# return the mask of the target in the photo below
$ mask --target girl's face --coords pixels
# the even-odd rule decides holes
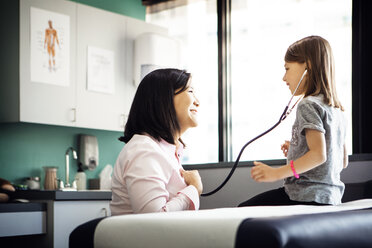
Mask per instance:
[[[197,116],[199,104],[199,102],[194,93],[194,91],[190,78],[187,88],[182,92],[174,96],[174,104],[177,117],[180,126],[181,132],[181,134],[191,127],[196,127],[198,124]]]
[[[306,63],[289,62],[285,62],[284,66],[286,71],[283,78],[283,81],[285,81],[291,92],[293,94],[306,68]],[[295,94],[297,96],[303,94],[303,86],[305,85],[306,81],[306,77],[304,77],[300,85]]]

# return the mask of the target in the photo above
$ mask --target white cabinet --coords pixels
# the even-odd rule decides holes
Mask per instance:
[[[31,218],[23,214],[24,222],[21,228],[20,223],[7,224],[10,226],[14,226],[14,230],[19,233],[29,231],[26,229],[32,230],[32,234],[43,234],[41,235],[35,235],[30,239],[22,239],[19,243],[23,245],[15,245],[15,247],[42,247],[67,248],[69,243],[69,237],[71,232],[80,225],[94,219],[109,216],[111,215],[109,204],[112,196],[111,191],[89,190],[84,191],[36,190],[23,190],[21,191],[16,191],[14,196],[18,199],[26,199],[31,202],[22,207],[18,202],[16,206],[0,206],[0,214],[7,212],[11,209],[11,212],[22,210],[32,211],[37,211]],[[33,229],[31,225],[35,225]],[[15,235],[14,239],[18,239]],[[26,242],[26,246],[23,244]]]
[[[0,21],[7,24],[1,26],[2,37],[1,41],[0,74],[0,122],[26,122],[119,131],[123,130],[136,89],[133,82],[133,41],[139,35],[146,32],[166,34],[166,29],[143,21],[91,7],[71,1],[59,0],[6,0],[0,10]],[[31,65],[36,62],[31,60],[31,51],[33,51],[30,40],[32,30],[30,17],[32,8],[39,9],[63,15],[69,18],[69,35],[64,37],[69,37],[69,80],[67,85],[63,86],[33,81],[31,77]],[[114,91],[110,93],[98,92],[87,90],[87,55],[88,47],[103,49],[114,54],[113,66],[114,70]],[[38,32],[40,44],[44,45],[44,26]],[[45,21],[45,28],[49,27],[47,21]],[[44,56],[48,59],[44,49]]]
[[[75,77],[76,73],[76,54],[75,56],[76,45],[74,41],[76,38],[76,6],[73,2],[57,1],[29,0],[28,1],[20,0],[20,27],[19,32],[20,36],[19,79],[20,86],[19,87],[20,94],[19,105],[19,121],[48,124],[53,124],[67,126],[75,126],[74,120],[76,101],[76,81]],[[69,75],[69,82],[68,86],[61,86],[31,81],[31,73],[30,69],[31,65],[35,61],[31,61],[31,55],[30,38],[31,34],[30,21],[31,7],[45,10],[62,14],[69,17],[70,28]],[[44,40],[44,33],[42,33],[40,38]],[[48,22],[44,25],[48,28]]]
[[[125,17],[120,15],[83,5],[77,5],[77,85],[77,114],[76,125],[80,127],[116,130],[124,130],[124,120],[130,108],[125,106],[124,102],[125,94],[125,58],[126,53],[125,44]],[[114,91],[112,94],[108,93],[103,93],[87,90],[87,55],[88,47],[96,49],[102,49],[114,54]]]
[[[47,246],[57,248],[67,248],[69,243],[69,236],[72,231],[78,226],[88,221],[101,217],[109,216],[110,214],[109,201],[99,201],[54,201],[48,203],[48,241]],[[49,210],[53,209],[53,211]]]
[[[58,0],[21,0],[19,1],[7,1],[2,11],[1,21],[10,23],[1,27],[1,32],[16,34],[2,37],[4,44],[14,44],[10,46],[2,46],[1,51],[4,56],[1,60],[2,72],[0,88],[0,122],[25,122],[67,126],[119,131],[123,131],[125,119],[129,111],[129,106],[125,106],[125,92],[124,88],[125,82],[125,26],[126,17],[116,14],[68,1]],[[31,47],[31,8],[35,8],[60,14],[69,18],[69,34],[64,37],[69,37],[68,67],[69,71],[68,84],[64,86],[34,81],[31,77],[31,67],[32,63],[31,50],[36,48]],[[87,50],[88,46],[109,50],[114,54],[114,75],[115,89],[113,94],[109,94],[87,90]],[[39,30],[39,44],[44,42],[44,32]],[[6,15],[5,9],[13,14]],[[129,93],[134,95],[134,89]],[[48,27],[47,21],[44,27]],[[56,53],[59,52],[56,46]]]
[[[1,22],[6,24],[1,26],[1,32],[8,35],[2,35],[2,45],[0,49],[2,54],[1,63],[0,106],[0,122],[28,122],[69,126],[75,126],[73,119],[74,115],[73,110],[76,105],[76,70],[76,44],[73,42],[76,38],[76,4],[72,2],[58,1],[28,0],[29,1],[22,0],[18,1],[5,1],[1,9]],[[70,70],[69,85],[64,87],[37,82],[31,82],[31,72],[30,68],[31,64],[30,39],[30,24],[31,6],[36,8],[59,13],[70,17],[70,50],[69,55],[70,59],[69,72]],[[40,32],[40,42],[41,44],[45,33]]]
[[[0,204],[0,238],[4,237],[8,237],[26,235],[37,235],[46,233],[46,208],[45,204],[39,203],[7,203],[5,204]],[[16,246],[16,244],[13,245]]]

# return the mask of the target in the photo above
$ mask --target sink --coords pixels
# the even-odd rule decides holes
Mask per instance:
[[[68,188],[59,189],[62,191],[77,191],[77,189],[76,188],[72,188],[68,187]]]

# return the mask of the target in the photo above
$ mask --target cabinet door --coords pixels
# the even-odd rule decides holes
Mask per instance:
[[[76,3],[66,1],[20,0],[20,50],[20,98],[19,117],[20,121],[69,126],[74,126],[75,107],[76,79],[75,69],[76,55]],[[65,39],[64,47],[61,43],[61,48],[66,55],[64,58],[64,64],[51,70],[48,67],[49,57],[44,43],[45,39],[45,30],[49,27],[48,20],[44,20],[48,16],[53,21],[53,25],[59,35],[59,42],[63,42],[63,36]],[[66,77],[64,86],[59,85],[49,79],[50,75],[61,73],[62,69]],[[65,30],[57,29],[62,26],[58,24],[58,19],[62,17],[64,21],[68,20],[69,26],[64,23],[63,27],[67,27]],[[55,54],[57,59],[57,54],[62,52],[56,44],[55,49]],[[39,81],[40,75],[46,76],[48,79],[43,82]],[[38,64],[38,70],[32,69],[35,63]],[[31,12],[34,21],[31,24]],[[31,37],[38,37],[32,41],[31,43]],[[65,44],[67,39],[70,43]],[[35,15],[35,9],[38,11]],[[42,67],[40,63],[44,63]],[[56,61],[57,66],[59,61]]]
[[[77,126],[81,127],[120,131],[123,131],[126,112],[124,108],[125,60],[126,53],[125,48],[125,18],[121,15],[116,14],[83,5],[78,5],[77,10],[78,19],[77,22],[77,120]],[[106,69],[103,61],[100,67],[100,58],[106,59],[105,55],[113,55],[113,91],[109,93],[98,88],[94,88],[94,79],[105,86],[109,86],[110,80],[99,81],[100,76],[88,81],[88,65],[94,70],[98,70],[97,75]],[[101,57],[97,56],[92,56],[90,61],[88,61],[88,46],[90,50],[108,52]],[[94,55],[102,55],[96,53]]]
[[[97,218],[106,216],[110,216],[109,201],[55,201],[54,204],[53,227],[53,237],[54,243],[53,247],[68,247],[69,237],[70,233],[78,226],[86,222]]]

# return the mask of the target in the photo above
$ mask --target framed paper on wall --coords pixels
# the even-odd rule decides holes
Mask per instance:
[[[30,31],[31,69],[31,82],[36,82],[62,86],[69,86],[70,72],[70,56],[70,16],[33,7],[30,8]]]
[[[114,52],[109,50],[91,46],[88,46],[87,51],[87,90],[101,93],[114,94],[115,92],[114,69]]]

